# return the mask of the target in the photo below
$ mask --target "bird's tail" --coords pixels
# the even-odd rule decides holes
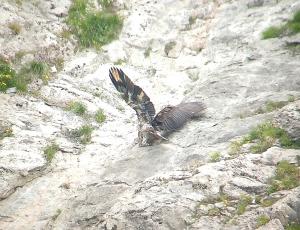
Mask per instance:
[[[193,118],[203,116],[206,109],[206,106],[201,102],[188,102],[184,103],[180,103],[177,107],[179,108],[187,113],[189,113],[192,119]]]

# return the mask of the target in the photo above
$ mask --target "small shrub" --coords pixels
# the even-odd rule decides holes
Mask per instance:
[[[16,35],[20,34],[21,30],[21,25],[19,23],[15,22],[12,22],[8,24],[9,29]]]
[[[210,154],[210,162],[217,162],[221,160],[221,153],[219,152],[213,152],[211,153]]]
[[[96,112],[95,117],[96,122],[100,123],[99,124],[103,123],[106,119],[106,115],[104,113],[102,109],[100,109]]]
[[[99,48],[117,38],[120,31],[122,27],[122,20],[114,13],[109,11],[93,12],[88,11],[88,4],[86,0],[74,0],[70,8],[67,20],[67,24],[70,26],[71,30],[78,39],[81,46],[85,48],[93,47],[95,48]],[[103,4],[107,4],[112,1],[106,0],[102,0]]]
[[[26,84],[27,86],[25,79],[21,76],[17,75],[16,71],[6,62],[2,60],[0,60],[0,91],[5,92],[8,88],[15,87],[20,91],[25,91],[26,89]]]
[[[82,116],[86,113],[86,109],[87,110],[85,105],[83,103],[75,101],[74,101],[70,103],[67,109],[70,111],[71,111],[77,115]]]
[[[277,191],[295,188],[296,187],[300,185],[299,174],[299,170],[297,166],[291,164],[287,161],[282,161],[280,162],[279,162],[276,168],[275,175],[270,181],[270,185],[267,191],[269,194]]]
[[[52,144],[47,146],[44,150],[44,155],[47,161],[47,162],[51,162],[54,157],[56,152],[59,150],[59,146],[57,144],[53,143]]]
[[[71,132],[71,136],[73,137],[80,142],[80,143],[85,144],[89,143],[91,140],[91,134],[93,130],[93,128],[89,125],[84,125],[79,128],[72,131]]]
[[[238,202],[236,211],[238,215],[239,215],[243,214],[246,210],[247,206],[251,203],[252,199],[250,196],[242,195],[240,198],[239,202]]]
[[[269,216],[268,216],[264,214],[265,215],[260,215],[257,219],[257,227],[263,226],[263,225],[267,224],[270,220]]]

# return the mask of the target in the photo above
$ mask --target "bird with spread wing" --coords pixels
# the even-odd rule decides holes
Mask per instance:
[[[116,89],[120,92],[122,97],[130,107],[134,109],[138,118],[138,141],[140,146],[152,145],[157,140],[166,139],[166,136],[172,132],[178,130],[188,121],[193,118],[203,115],[205,108],[204,104],[200,102],[191,102],[181,103],[175,106],[167,106],[156,114],[154,106],[147,94],[138,86],[133,83],[130,79],[120,68],[112,67],[109,71],[109,75],[112,82]]]

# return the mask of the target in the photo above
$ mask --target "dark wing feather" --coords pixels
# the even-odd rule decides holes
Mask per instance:
[[[176,106],[168,106],[161,110],[155,117],[152,123],[153,126],[157,128],[168,132],[177,130],[183,126],[186,122],[192,118],[197,117],[202,115],[205,109],[205,107],[203,103],[197,102],[191,102],[187,103],[182,103]]]
[[[109,75],[112,82],[117,90],[121,93],[122,97],[127,103],[129,105],[135,110],[137,115],[139,119],[142,118],[150,123],[153,119],[155,115],[155,109],[153,104],[150,100],[150,99],[144,91],[138,86],[133,83],[130,79],[121,69],[115,67],[111,67],[109,71]]]

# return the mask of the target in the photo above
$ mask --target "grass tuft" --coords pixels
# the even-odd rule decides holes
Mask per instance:
[[[50,69],[47,63],[39,61],[32,61],[28,63],[27,63],[22,67],[18,73],[18,75],[21,78],[28,84],[34,80],[32,79],[36,79],[36,78],[40,79],[45,83],[47,83],[49,79],[50,73]]]
[[[282,36],[280,35],[284,32],[284,28],[282,27],[278,27],[272,26],[270,27],[264,31],[263,31],[262,35],[263,39],[278,38],[276,37]]]
[[[51,217],[52,221],[56,221],[56,220],[62,212],[62,210],[61,209],[57,209],[55,214]]]
[[[245,137],[241,140],[231,142],[230,147],[229,155],[234,156],[239,155],[241,153],[241,149],[243,145],[247,143],[248,141],[247,137]]]
[[[68,106],[67,110],[71,111],[77,115],[81,116],[85,115],[86,111],[87,111],[86,107],[83,103],[75,101],[74,101],[72,102],[68,105]]]
[[[217,162],[221,160],[221,153],[219,152],[213,152],[211,153],[210,154],[210,162]]]
[[[84,125],[79,128],[72,131],[71,132],[71,136],[75,138],[77,140],[82,144],[88,144],[91,140],[91,136],[93,129],[90,125]]]
[[[243,214],[246,210],[247,206],[251,203],[252,199],[251,197],[246,195],[242,195],[239,200],[238,204],[237,205],[236,211],[238,215],[239,215]]]
[[[149,46],[144,52],[144,56],[145,58],[149,57],[152,50],[153,49]]]
[[[263,106],[265,107],[260,107],[256,112],[256,114],[261,114],[274,111],[283,107],[289,103],[290,102],[290,98],[289,96],[287,101],[267,101],[265,105]]]
[[[300,230],[300,223],[290,223],[292,224],[288,224],[288,226],[286,226],[285,230]]]
[[[257,219],[257,227],[258,227],[262,226],[266,224],[270,221],[270,217],[264,214],[262,215],[260,215]]]
[[[267,191],[270,194],[277,191],[295,188],[296,187],[300,185],[299,171],[298,167],[292,164],[291,164],[287,161],[282,161],[280,162],[279,162],[276,168],[275,175],[271,180],[270,185]]]
[[[119,16],[111,11],[105,10],[98,12],[93,12],[88,10],[88,1],[84,0],[74,0],[70,8],[67,20],[67,23],[70,27],[72,32],[78,39],[81,46],[85,48],[93,47],[95,48],[99,48],[104,45],[109,43],[113,40],[117,38],[122,27],[123,23]],[[107,0],[105,1],[100,1],[104,4],[110,4],[111,1]]]
[[[44,150],[44,155],[47,161],[48,162],[50,163],[54,157],[56,152],[59,150],[59,146],[57,144],[53,143],[52,144],[47,146]]]
[[[102,7],[103,9],[107,9],[112,7],[113,1],[114,0],[98,0],[98,2]]]
[[[102,109],[99,109],[95,114],[95,118],[96,122],[100,123],[99,124],[103,123],[106,119],[106,115],[104,113]]]
[[[286,23],[282,25],[278,26],[272,26],[265,30],[262,34],[262,39],[267,39],[285,36],[288,36],[293,35],[300,32],[300,10],[298,10],[294,15],[292,20],[290,20]]]
[[[3,130],[0,130],[0,140],[4,139],[6,137],[12,137],[13,135],[13,131],[11,127],[7,127]]]
[[[29,68],[32,73],[38,75],[42,75],[47,74],[49,70],[48,68],[49,68],[47,64],[43,62],[35,61],[33,61],[29,63]]]
[[[271,122],[267,122],[258,126],[250,132],[250,133],[247,138],[249,142],[256,141],[256,143],[252,146],[250,150],[254,153],[260,153],[265,151],[269,148],[274,144],[276,140],[279,140],[280,145],[285,148],[300,148],[300,141],[298,140],[295,141],[290,139],[286,131],[273,125]]]
[[[19,23],[15,22],[12,22],[8,24],[9,29],[16,35],[20,34],[21,30],[21,25]]]

